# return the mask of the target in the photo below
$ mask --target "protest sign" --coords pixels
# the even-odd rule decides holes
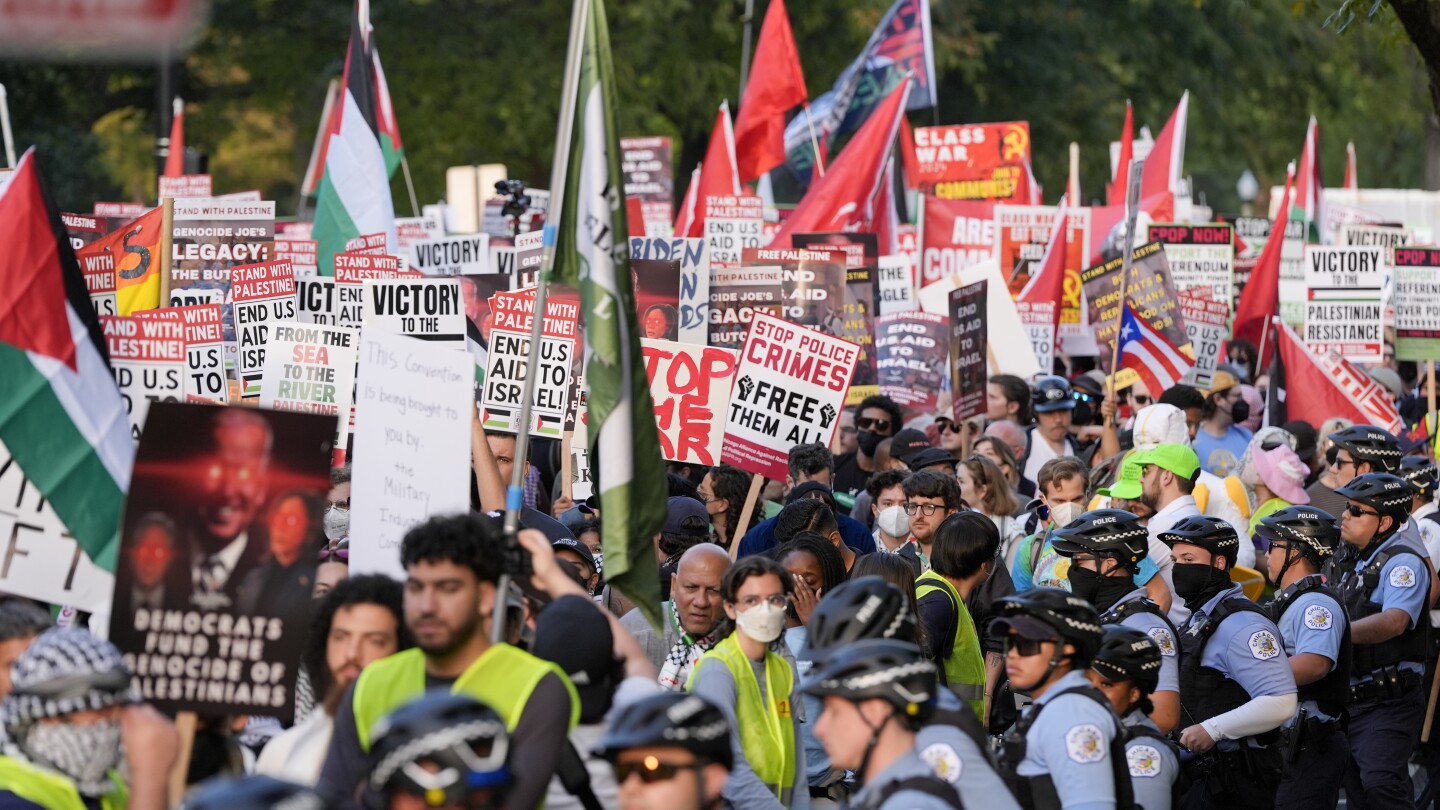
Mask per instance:
[[[184,324],[186,346],[187,368],[185,380],[186,401],[207,401],[224,403],[229,401],[229,388],[224,365],[224,348],[220,306],[214,303],[136,312],[134,318],[168,318]]]
[[[538,272],[543,262],[543,232],[537,232],[517,234],[512,245],[498,244],[492,239],[490,251],[490,260],[487,272],[503,274],[514,278],[512,289],[534,285],[534,274]]]
[[[1391,249],[1394,277],[1395,325],[1396,330],[1395,351],[1397,360],[1425,361],[1440,358],[1440,249],[1395,247]]]
[[[1283,322],[1298,329],[1304,323],[1308,291],[1306,285],[1305,251],[1306,247],[1306,223],[1302,220],[1292,218],[1287,221],[1281,249],[1279,291],[1279,313]]]
[[[1170,275],[1163,246],[1156,241],[1134,248],[1130,275],[1124,286],[1125,297],[1136,314],[1162,333],[1170,343],[1190,355],[1188,331]],[[1109,374],[1115,336],[1122,302],[1121,298],[1123,255],[1087,269],[1082,274],[1082,281],[1090,310],[1090,319],[1099,349],[1099,359],[1102,370]],[[1120,369],[1115,376],[1114,384],[1117,389],[1128,387],[1140,378],[1130,369]]]
[[[718,266],[727,267],[739,265],[742,260],[742,251],[747,248],[759,248],[764,246],[763,235],[763,202],[759,196],[707,196],[703,202],[705,209],[705,238],[712,267]]]
[[[1018,313],[1016,303],[1007,295],[987,295],[987,356],[990,374],[1007,373],[1027,379],[1041,372],[1036,356]],[[988,259],[966,269],[959,274],[921,288],[918,295],[922,311],[950,318],[950,291],[983,279],[987,281],[987,290],[1002,290],[1005,286],[994,259]]]
[[[437,211],[435,216],[407,217],[397,217],[395,221],[396,227],[397,244],[396,248],[402,255],[407,253],[414,244],[422,241],[441,238],[445,235],[442,223]]]
[[[334,255],[334,302],[335,325],[344,326],[358,329],[361,325],[365,301],[363,283],[368,279],[418,278],[421,274],[401,272],[398,258],[393,256],[344,252]]]
[[[277,261],[288,261],[294,269],[296,279],[315,277],[318,273],[317,243],[313,240],[283,237],[276,236],[273,259]]]
[[[462,348],[466,332],[464,310],[461,303],[460,282],[454,278],[424,278],[420,279],[368,279],[363,282],[364,311],[362,320],[365,327],[372,327],[394,334],[400,334],[448,344],[456,348]]]
[[[150,208],[142,203],[122,202],[95,202],[93,213],[95,217],[111,221],[117,220],[123,223],[140,217]]]
[[[213,184],[211,175],[205,174],[173,176],[166,176],[162,174],[158,178],[158,194],[157,199],[162,200],[166,198],[185,199],[205,199],[213,196]]]
[[[344,252],[372,255],[385,255],[389,253],[387,233],[376,233],[360,235],[347,240],[344,246]]]
[[[106,233],[106,227],[102,219],[92,216],[61,212],[61,218],[73,249],[77,249],[98,239]]]
[[[272,259],[275,203],[271,201],[258,203],[211,200],[177,200],[174,205],[172,233],[171,306],[185,306],[212,303],[221,304],[228,365],[236,363],[237,337],[232,309],[231,272],[235,266],[263,263]]]
[[[293,320],[297,317],[296,288],[293,270],[287,262],[276,261],[253,265],[236,266],[232,271],[233,307],[239,350],[238,372],[244,397],[258,395],[270,324],[278,321]]]
[[[1239,300],[1240,292],[1248,282],[1274,223],[1266,217],[1237,216],[1232,218],[1235,226],[1234,237],[1236,254],[1232,292],[1230,298],[1232,305]]]
[[[1407,228],[1379,225],[1348,224],[1341,227],[1335,245],[1340,246],[1356,246],[1379,247],[1388,255],[1390,248],[1411,245],[1413,234]]]
[[[1303,340],[1317,355],[1333,351],[1348,360],[1362,362],[1379,362],[1383,360],[1384,325],[1382,296],[1389,270],[1386,260],[1389,251],[1381,247],[1330,247],[1307,244],[1305,252],[1307,299],[1304,315]]]
[[[631,238],[631,260],[680,260],[680,279],[679,312],[680,316],[679,341],[703,346],[707,339],[709,319],[711,267],[704,239],[692,238]]]
[[[947,333],[948,320],[944,317],[920,312],[912,311],[882,315],[875,320],[876,333],[875,346],[879,393],[889,397],[902,406],[928,412],[934,411],[941,391],[948,387],[948,359],[946,355],[949,337]]]
[[[669,341],[642,339],[641,344],[654,404],[662,455],[667,461],[712,466],[720,459],[725,407],[729,399],[737,365],[736,352],[728,349],[698,346]]]
[[[642,232],[644,236],[665,238],[671,235],[674,216],[673,207],[673,172],[672,141],[670,137],[653,136],[625,138],[620,139],[621,165],[625,197],[638,199],[641,208],[643,228],[638,229],[631,225],[632,236]]]
[[[157,403],[152,411],[165,430],[148,430],[138,449],[123,520],[110,637],[123,654],[142,697],[162,711],[275,716],[285,723],[294,715],[296,670],[308,635],[317,548],[323,544],[322,505],[328,492],[332,422],[323,416],[207,405]]]
[[[153,318],[145,319],[117,316],[101,316],[101,326],[107,342],[111,368],[127,409],[132,437],[138,441],[141,437],[153,401],[183,401],[187,358],[184,325],[177,320]]]
[[[679,300],[681,284],[680,260],[635,259],[630,262],[638,318],[643,338],[675,341],[679,336]]]
[[[109,252],[91,253],[77,250],[76,257],[81,268],[90,300],[98,315],[119,315],[116,295],[118,282],[113,253]]]
[[[1321,212],[1322,217],[1321,232],[1325,242],[1344,245],[1342,230],[1346,225],[1384,225],[1384,217],[1376,213],[1351,206],[1338,204],[1329,199],[1330,194],[1325,192]],[[1278,207],[1279,196],[1272,190],[1272,206]],[[1283,187],[1278,192],[1283,196]]]
[[[1182,382],[1207,390],[1221,358],[1221,348],[1228,334],[1226,327],[1230,316],[1228,300],[1216,300],[1208,288],[1198,288],[1179,292],[1180,303],[1195,361],[1194,365]]]
[[[488,347],[493,316],[490,310],[490,299],[497,293],[510,290],[512,278],[498,274],[459,276],[461,300],[466,316],[465,348],[472,355],[475,364],[474,385],[474,398],[479,403],[485,371],[488,364]]]
[[[711,346],[739,350],[743,344],[754,314],[761,312],[777,317],[781,315],[782,292],[781,266],[776,265],[730,268],[718,268],[712,271],[709,312],[709,342]]]
[[[859,347],[853,343],[758,312],[752,318],[735,374],[737,380],[728,407],[720,461],[777,481],[786,478],[788,449],[797,444],[818,442],[829,446],[838,425],[838,416],[859,358]]]
[[[1014,304],[1017,315],[1026,332],[1040,368],[1046,373],[1054,367],[1054,358],[1056,349],[1054,309],[1056,302],[1024,302],[1016,301]]]
[[[1235,257],[1233,231],[1230,225],[1223,224],[1153,224],[1149,226],[1147,240],[1161,242],[1170,268],[1172,282],[1177,292],[1206,290],[1212,300],[1227,304],[1227,312],[1234,285],[1234,265]],[[1201,360],[1197,357],[1197,369]]]
[[[1022,206],[994,205],[994,254],[1012,297],[1018,297],[1029,282],[1048,245],[1058,209],[1053,206]],[[1062,352],[1074,355],[1095,353],[1093,336],[1089,329],[1088,314],[1082,310],[1082,290],[1079,277],[1091,253],[1091,224],[1089,208],[1069,208],[1066,214],[1065,259],[1058,340]]]
[[[986,303],[987,281],[983,279],[952,291],[949,296],[950,314],[948,321],[950,329],[949,352],[952,386],[952,417],[957,423],[986,412],[988,331],[986,324],[987,307]]]
[[[251,189],[223,194],[213,195],[213,199],[224,200],[241,201],[258,202],[262,200],[262,193],[257,189]]]
[[[945,200],[929,194],[922,198],[923,209],[921,234],[920,287],[925,286],[956,275],[966,268],[993,258],[995,247],[994,204],[986,201]]]
[[[313,239],[313,222],[284,221],[275,223],[275,236],[291,239]]]
[[[496,293],[490,300],[491,325],[488,337],[487,365],[480,393],[480,418],[485,429],[513,433],[526,429],[533,436],[556,438],[562,436],[576,346],[579,307],[573,303],[547,298],[541,331],[537,377],[532,399],[529,425],[520,424],[525,380],[529,372],[528,359],[535,304],[535,292],[529,291]]]
[[[399,553],[405,531],[435,515],[462,513],[469,511],[472,370],[469,356],[429,342],[368,328],[360,334],[354,454],[365,462],[356,466],[352,479],[351,573],[379,572],[398,578],[405,576]]]
[[[859,363],[847,397],[847,405],[857,404],[866,397],[878,393],[874,352],[875,280],[878,264],[878,237],[872,233],[809,233],[792,235],[792,243],[797,249],[841,251],[844,255],[844,288],[838,313],[832,310],[827,323],[820,311],[823,303],[814,297],[820,294],[820,289],[812,289],[807,293],[795,293],[808,296],[805,300],[807,314],[801,315],[796,299],[790,299],[790,314],[803,318],[795,322],[805,324],[807,315],[827,333],[858,344],[861,348]],[[803,268],[793,276],[803,282],[806,273]]]
[[[296,285],[297,313],[296,320],[301,323],[308,323],[322,325],[338,325],[339,311],[336,278],[315,276],[308,278],[297,278]]]
[[[1027,166],[1030,160],[1030,135],[1028,121],[919,127],[914,130],[917,171],[914,180],[921,191],[949,200],[976,200],[994,202],[1023,202],[1029,199],[1032,191]]]
[[[451,276],[465,274],[483,274],[491,272],[489,264],[490,240],[488,234],[471,234],[459,236],[428,239],[416,242],[410,246],[409,267],[427,276]]]
[[[274,410],[316,413],[336,418],[335,447],[342,452],[346,446],[350,428],[357,360],[358,333],[354,329],[278,322],[273,328],[260,385],[260,406]]]
[[[879,315],[891,314],[914,311],[919,308],[915,293],[914,265],[907,256],[882,256],[878,258],[877,273],[877,303]]]

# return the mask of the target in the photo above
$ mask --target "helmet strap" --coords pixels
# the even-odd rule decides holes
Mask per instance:
[[[853,704],[862,721],[871,731],[862,759],[856,771],[856,781],[858,786],[863,786],[870,759],[879,741],[880,736],[884,729],[896,712],[892,705],[891,710],[879,724],[873,726],[863,713],[858,702]]]

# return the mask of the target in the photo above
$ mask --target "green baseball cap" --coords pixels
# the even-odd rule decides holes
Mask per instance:
[[[1200,462],[1194,450],[1184,444],[1164,443],[1146,451],[1140,451],[1130,458],[1130,462],[1139,465],[1153,465],[1169,471],[1180,477],[1191,480],[1195,478],[1200,468]]]
[[[1142,451],[1133,452],[1123,461],[1119,478],[1111,487],[1098,489],[1097,493],[1102,496],[1132,500],[1136,500],[1141,497],[1143,490],[1141,481],[1143,468],[1143,464],[1138,463],[1134,460]]]

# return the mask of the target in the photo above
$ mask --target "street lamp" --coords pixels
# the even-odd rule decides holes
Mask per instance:
[[[1242,213],[1248,216],[1253,214],[1253,203],[1259,191],[1259,184],[1252,171],[1248,167],[1237,181],[1236,188],[1237,193],[1242,203]]]

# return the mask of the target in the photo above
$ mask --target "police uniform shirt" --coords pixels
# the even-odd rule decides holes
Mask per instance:
[[[1173,798],[1172,788],[1180,774],[1180,766],[1177,757],[1171,747],[1150,736],[1137,736],[1126,743],[1127,762],[1132,782],[1135,804],[1147,810],[1170,810]],[[1122,721],[1126,727],[1145,727],[1158,734],[1158,727],[1139,710],[1133,710]]]
[[[971,737],[954,725],[933,722],[917,731],[915,749],[922,760],[929,765],[935,775],[954,786],[962,796],[986,797],[986,807],[992,810],[1020,810],[1019,806],[994,768],[986,754]],[[937,691],[937,707],[941,712],[962,710],[963,701],[949,689],[942,688]]]
[[[1332,670],[1338,661],[1347,622],[1346,615],[1338,602],[1320,591],[1309,591],[1295,598],[1288,606],[1278,623],[1286,656],[1308,653],[1322,656],[1330,661]],[[1299,708],[1306,710],[1307,716],[1325,719],[1334,719],[1320,711],[1315,700],[1302,701]],[[1288,729],[1295,721],[1293,717],[1284,724]]]
[[[1240,685],[1251,698],[1295,694],[1297,687],[1280,639],[1280,633],[1275,624],[1262,614],[1250,611],[1235,611],[1214,629],[1204,649],[1200,664],[1219,671]],[[1245,599],[1241,587],[1237,584],[1210,599],[1191,620],[1187,627],[1198,627],[1199,617],[1211,615],[1222,600],[1233,598]],[[1222,750],[1237,750],[1240,744],[1233,740],[1219,740],[1211,720],[1203,724],[1210,735],[1217,738],[1217,747]]]
[[[1150,636],[1160,650],[1162,656],[1158,685],[1155,691],[1167,691],[1179,693],[1179,652],[1178,639],[1174,638],[1170,626],[1160,617],[1152,613],[1137,610],[1129,614],[1121,623],[1125,626],[1140,630]],[[1127,603],[1145,597],[1146,592],[1142,587],[1121,598],[1110,610],[1114,610]]]
[[[1368,600],[1381,606],[1381,612],[1392,609],[1403,610],[1408,616],[1407,630],[1413,628],[1427,609],[1427,596],[1429,573],[1423,562],[1414,555],[1406,553],[1393,555],[1380,570],[1376,586],[1369,595]],[[1391,550],[1400,543],[1401,535],[1397,533],[1384,541],[1373,553],[1356,563],[1355,568],[1347,573],[1346,579],[1359,575],[1367,566],[1367,562],[1380,552]],[[1424,671],[1420,663],[1403,661],[1397,664],[1398,668],[1420,673]],[[1352,678],[1352,684],[1373,680],[1367,675],[1361,678]]]
[[[875,776],[849,802],[849,807],[866,807],[891,783],[917,777],[935,777],[934,771],[917,755],[915,749],[910,749]],[[953,804],[935,795],[914,789],[900,789],[889,796],[874,810],[949,810]]]
[[[1026,753],[1016,769],[1018,776],[1029,777],[1049,774],[1058,796],[1064,797],[1065,810],[1113,810],[1115,803],[1114,775],[1109,751],[1117,730],[1113,714],[1109,708],[1082,694],[1059,695],[1068,688],[1091,685],[1083,672],[1071,671],[1054,683],[1028,711],[1054,700],[1054,705],[1047,706],[1026,734]]]

